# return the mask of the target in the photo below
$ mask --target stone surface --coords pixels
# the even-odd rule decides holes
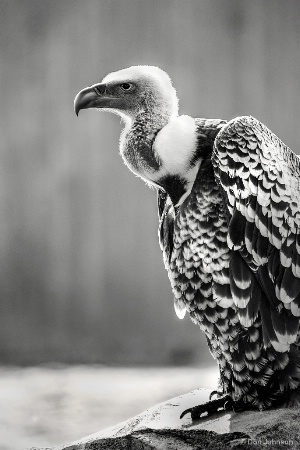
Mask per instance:
[[[273,450],[300,449],[300,409],[285,408],[261,412],[257,411],[248,411],[240,413],[228,412],[221,412],[208,417],[204,417],[195,423],[191,421],[190,414],[180,419],[181,412],[190,407],[208,401],[210,390],[200,389],[172,399],[151,408],[129,420],[84,438],[74,443],[54,449],[58,450],[151,450],[198,450],[202,449],[209,450],[233,449],[238,450],[256,450],[262,448],[268,448]]]

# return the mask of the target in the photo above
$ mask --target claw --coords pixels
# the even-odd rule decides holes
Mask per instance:
[[[218,395],[216,396],[220,397],[224,396],[224,393],[220,391],[215,390],[211,392],[209,396],[209,401],[211,401],[213,396]]]
[[[190,413],[192,421],[199,420],[204,412],[209,415],[213,414],[219,411],[220,408],[223,408],[225,410],[233,410],[233,399],[228,395],[222,396],[222,398],[210,401],[201,405],[186,409],[180,416],[181,420],[186,414]]]

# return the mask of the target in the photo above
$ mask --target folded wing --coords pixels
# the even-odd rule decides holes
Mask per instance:
[[[259,311],[261,316],[264,342],[265,346],[273,345],[275,350],[283,352],[288,350],[291,343],[295,343],[298,338],[300,310],[300,159],[272,133],[268,128],[252,117],[239,117],[227,123],[216,137],[212,159],[216,180],[222,186],[230,217],[228,239],[228,244],[232,251],[230,266],[230,283],[233,299],[238,308],[241,322],[246,327],[250,326]]]

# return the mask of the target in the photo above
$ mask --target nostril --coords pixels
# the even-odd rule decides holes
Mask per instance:
[[[99,96],[104,94],[106,89],[106,85],[104,84],[101,84],[93,86],[93,89],[95,93]]]

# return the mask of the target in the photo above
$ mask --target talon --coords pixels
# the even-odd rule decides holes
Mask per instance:
[[[185,410],[181,413],[180,418],[181,420],[186,414],[191,413],[191,417],[192,415],[192,409],[194,408],[190,408]]]
[[[205,412],[209,415],[219,412],[220,407],[224,410],[233,410],[233,405],[234,403],[232,399],[228,394],[219,399],[212,400],[201,405],[186,409],[180,416],[181,420],[186,414],[190,413],[192,421],[198,420],[201,418],[201,414],[205,413]]]
[[[180,416],[180,419],[182,419],[185,415],[189,413],[191,414],[191,418],[193,421],[199,419],[202,413],[207,412],[208,412],[208,410],[207,405],[210,403],[204,403],[203,405],[199,405],[191,408],[186,409]]]
[[[211,401],[213,396],[218,395],[216,396],[221,397],[225,394],[224,393],[220,391],[215,390],[211,392],[209,396],[209,401]]]
[[[233,401],[231,398],[225,402],[224,405],[224,410],[226,411],[233,410],[234,412]]]

